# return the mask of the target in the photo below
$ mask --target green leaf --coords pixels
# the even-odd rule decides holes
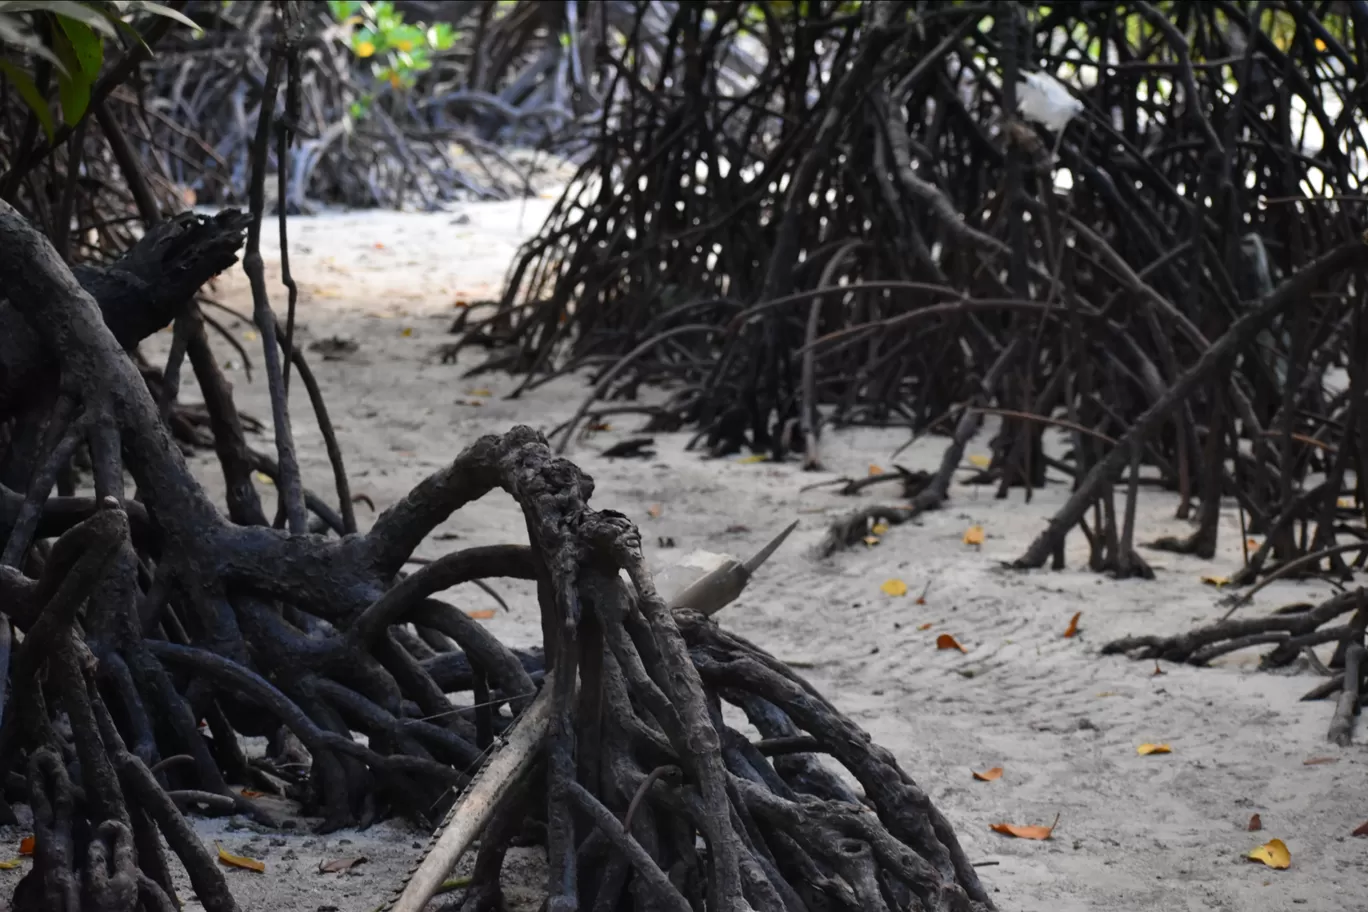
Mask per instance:
[[[98,77],[103,61],[103,44],[101,38],[85,23],[65,17],[58,17],[58,23],[70,44],[76,61],[82,74],[92,81]]]
[[[55,135],[55,125],[47,102],[37,88],[29,74],[8,60],[0,57],[0,70],[37,118],[50,143]]]
[[[65,65],[66,73],[58,73],[58,94],[63,113],[64,122],[69,126],[75,126],[81,119],[89,105],[91,87],[94,80],[86,75],[73,47],[63,32],[53,32],[52,39],[54,49]]]
[[[179,23],[197,31],[202,31],[201,27],[193,20],[176,10],[163,4],[146,0],[130,0],[128,5],[131,10],[136,10],[159,16],[170,18]]]
[[[81,22],[93,29],[113,38],[115,34],[114,28],[99,11],[74,0],[45,0],[41,3],[34,0],[0,0],[0,13],[31,12],[45,12]]]

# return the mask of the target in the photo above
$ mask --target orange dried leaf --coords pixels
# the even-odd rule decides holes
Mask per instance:
[[[1025,826],[1001,823],[989,825],[991,830],[998,833],[1018,838],[1042,841],[1050,839],[1059,819],[1058,813],[1050,826]]]
[[[219,860],[223,865],[248,870],[259,873],[264,873],[266,869],[265,864],[258,860],[247,857],[235,855],[226,851],[221,845],[215,843]]]
[[[927,622],[918,626],[917,629],[918,631],[922,631],[929,630],[933,626],[931,622]]]
[[[964,544],[977,546],[982,545],[984,538],[984,531],[981,525],[972,525],[965,532],[962,539]]]
[[[375,242],[373,246],[376,249],[384,249],[385,245],[381,242]]]
[[[1260,542],[1256,539],[1252,538],[1246,539],[1246,544],[1249,549],[1253,551],[1257,551],[1260,546]]]
[[[1250,851],[1246,857],[1250,860],[1262,863],[1268,867],[1281,870],[1289,867],[1291,859],[1289,850],[1281,840],[1276,838]]]
[[[1312,757],[1303,761],[1303,764],[1307,766],[1312,766],[1330,764],[1338,762],[1338,758],[1332,757],[1325,757]]]
[[[494,618],[496,612],[492,609],[482,609],[480,610],[472,610],[466,612],[467,617],[476,620],[488,620]]]
[[[1262,829],[1261,817],[1257,812],[1251,816],[1248,825],[1248,831],[1255,832]]]
[[[963,646],[950,634],[942,634],[938,636],[936,643],[938,649],[957,649],[963,653],[967,653],[967,649]]]
[[[868,476],[876,476],[884,474],[884,469],[877,465],[871,464],[868,468]]]
[[[881,586],[881,590],[889,596],[898,597],[904,596],[908,590],[906,583],[899,579],[893,578],[885,581]]]
[[[1169,754],[1173,752],[1169,744],[1161,744],[1145,743],[1137,747],[1137,754],[1143,756],[1163,754]]]
[[[1069,622],[1066,630],[1063,635],[1066,638],[1073,638],[1078,632],[1078,623],[1081,617],[1082,612],[1080,611],[1073,615]]]
[[[653,518],[657,518],[661,516],[662,512],[662,506],[659,504],[653,504],[647,508],[647,515]]]
[[[248,799],[263,797],[264,793],[262,792],[250,789],[242,789],[241,796]]]
[[[30,856],[34,854],[35,848],[35,836],[26,836],[21,839],[19,846],[19,854],[22,856]]]
[[[971,771],[974,779],[980,781],[988,782],[1000,779],[1003,774],[1003,767],[995,767],[983,772]]]

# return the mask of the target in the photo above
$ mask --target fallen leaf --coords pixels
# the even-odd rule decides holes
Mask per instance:
[[[411,337],[413,334],[413,329],[410,327],[403,327],[400,334],[403,337]]]
[[[900,597],[905,595],[908,590],[906,583],[899,579],[893,578],[885,581],[881,586],[881,590],[886,594],[890,596]]]
[[[1342,497],[1337,499],[1337,506],[1346,509],[1352,509],[1355,505],[1353,497]]]
[[[1246,857],[1250,860],[1262,863],[1268,867],[1281,870],[1289,867],[1291,859],[1289,850],[1281,840],[1276,838],[1250,851]]]
[[[487,388],[477,388],[470,390],[469,394],[478,397],[488,397],[492,396],[492,391]]]
[[[263,797],[264,793],[256,790],[248,789],[243,789],[240,793],[242,797],[251,799],[256,798]]]
[[[1152,673],[1152,676],[1161,676],[1167,673],[1160,667],[1158,659],[1155,659],[1155,666]]]
[[[344,873],[368,860],[365,856],[356,856],[356,857],[341,859],[336,859],[320,863],[319,868],[319,873]]]
[[[457,297],[453,302],[452,306],[456,308],[465,308],[469,306],[468,302],[465,299]]]
[[[918,626],[916,629],[919,631],[929,630],[933,625],[931,622],[927,622]]]
[[[981,545],[984,540],[984,531],[981,525],[973,525],[966,530],[963,536],[963,543],[967,545]]]
[[[260,472],[256,472],[255,477],[258,482],[269,485],[275,484],[272,478],[264,473]]]
[[[1098,692],[1095,696],[1098,698],[1104,698],[1113,697],[1119,695],[1115,692],[1111,691],[1104,691],[1102,692]]]
[[[926,605],[926,600],[924,596],[918,596],[915,601],[915,604],[922,606]]]
[[[21,859],[0,861],[0,870],[11,870],[20,867],[22,863]]]
[[[875,535],[882,535],[888,532],[890,527],[886,522],[876,522],[871,529],[871,532]]]
[[[877,465],[872,464],[868,466],[868,476],[876,476],[884,474],[884,469]]]
[[[980,781],[994,781],[1000,778],[1003,774],[1003,767],[994,767],[984,772],[971,771],[974,779]]]
[[[215,844],[220,862],[224,865],[252,871],[259,873],[264,873],[266,868],[265,864],[258,860],[229,853],[216,842]]]
[[[374,249],[384,249],[385,245],[381,242],[374,242]]]
[[[603,432],[612,430],[612,425],[607,422],[591,422],[585,429],[591,432]]]
[[[1081,610],[1073,615],[1069,622],[1066,630],[1063,635],[1066,638],[1073,638],[1078,632],[1078,623],[1081,617]]]
[[[1024,826],[1001,823],[989,825],[991,830],[998,833],[1019,838],[1042,841],[1050,839],[1053,831],[1057,825],[1059,820],[1058,814],[1050,826]]]
[[[1144,756],[1160,754],[1168,754],[1173,753],[1169,744],[1159,744],[1145,743],[1137,747],[1137,754]]]
[[[495,617],[495,611],[492,609],[481,609],[479,610],[473,610],[465,612],[468,617],[475,620],[489,620]]]
[[[254,331],[248,330],[243,333],[243,339],[249,342],[255,342],[258,338],[258,334]]]
[[[647,508],[647,515],[653,518],[659,518],[662,512],[662,506],[659,504],[653,504]]]
[[[1248,825],[1248,831],[1253,832],[1258,831],[1262,829],[1261,817],[1257,812],[1251,816]]]
[[[968,461],[973,465],[980,468],[987,468],[991,463],[990,458],[981,454],[972,454],[968,456]]]
[[[1327,50],[1327,46],[1325,42],[1319,38],[1315,38],[1314,43],[1315,49],[1319,52],[1324,52]]]
[[[1253,551],[1257,551],[1260,546],[1260,542],[1256,539],[1250,538],[1246,540],[1246,544],[1249,549]]]
[[[758,453],[742,457],[736,461],[740,464],[756,464],[766,461],[767,457],[766,454]]]
[[[1353,831],[1352,830],[1352,835],[1356,837],[1368,837],[1368,820],[1362,824]]]
[[[1219,576],[1201,576],[1202,583],[1220,588],[1227,586],[1230,582],[1229,577]]]
[[[871,547],[878,544],[880,540],[878,536],[872,535],[863,537],[863,541],[866,545]]]
[[[19,846],[19,855],[24,856],[30,856],[34,854],[35,848],[35,836],[26,836],[21,839]]]
[[[1325,757],[1312,757],[1303,761],[1303,765],[1308,766],[1312,766],[1330,764],[1338,762],[1338,758],[1332,757]]]
[[[967,649],[963,646],[950,634],[942,634],[938,636],[936,643],[937,648],[942,650],[949,649],[957,649],[963,653],[967,653]]]

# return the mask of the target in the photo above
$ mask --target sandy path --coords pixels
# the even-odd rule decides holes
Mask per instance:
[[[1072,536],[1068,571],[1021,574],[998,569],[1023,549],[1066,495],[1066,484],[1053,484],[1031,502],[994,500],[991,489],[955,485],[948,508],[890,532],[881,543],[818,564],[808,554],[827,522],[857,501],[801,486],[885,461],[902,436],[867,430],[833,433],[826,448],[831,474],[805,474],[795,466],[708,461],[684,450],[687,434],[658,435],[654,459],[606,461],[597,452],[634,430],[632,419],[577,444],[570,455],[598,481],[594,505],[621,510],[639,521],[655,567],[666,567],[694,548],[747,554],[794,517],[803,525],[741,600],[724,614],[723,623],[801,668],[827,695],[891,750],[948,815],[974,858],[997,863],[981,870],[1002,909],[1035,912],[1154,909],[1273,910],[1350,908],[1368,892],[1368,841],[1348,836],[1368,815],[1368,754],[1360,744],[1341,751],[1323,741],[1330,706],[1296,702],[1315,681],[1307,675],[1254,674],[1252,654],[1207,671],[1149,664],[1096,655],[1099,645],[1118,634],[1181,630],[1224,612],[1200,577],[1238,567],[1238,525],[1232,510],[1224,518],[1223,553],[1212,563],[1149,552],[1158,580],[1118,582],[1083,571],[1086,544]],[[511,401],[502,398],[517,382],[500,374],[462,382],[461,368],[433,358],[458,301],[493,295],[518,239],[537,226],[549,203],[469,205],[465,225],[448,215],[333,215],[292,221],[292,265],[303,290],[299,312],[305,340],[346,335],[360,347],[349,361],[314,361],[346,453],[354,490],[386,506],[480,435],[524,423],[548,430],[570,415],[587,389],[582,379],[566,378]],[[246,911],[370,910],[402,876],[426,835],[395,825],[325,837],[228,831],[223,822],[205,822],[202,833],[269,862],[266,876],[231,872]],[[493,496],[460,512],[423,546],[422,555],[517,538],[521,523],[510,502]],[[506,643],[533,644],[539,639],[532,591],[501,582],[514,610],[487,623]],[[331,484],[319,437],[297,384],[292,405],[307,483],[325,494]],[[1137,529],[1142,540],[1185,531],[1171,496],[1152,494],[1142,500]],[[1285,840],[1294,858],[1291,869],[1277,872],[1243,860],[1244,853],[1271,836]],[[990,823],[1048,824],[1059,813],[1060,825],[1049,843],[1014,840],[989,832]],[[269,417],[263,381],[232,371],[241,408],[258,417]],[[1318,587],[1288,585],[1262,592],[1251,612],[1322,596]],[[317,874],[318,860],[359,854],[370,860],[347,876]],[[899,457],[903,466],[932,468],[944,441],[930,440]],[[246,313],[245,282],[236,274],[221,283],[222,300]],[[981,550],[960,542],[965,528],[977,522],[988,531]],[[894,599],[879,590],[890,576],[906,580],[910,595]],[[449,596],[467,607],[487,607],[486,595],[458,590]],[[1137,757],[1141,742],[1168,742],[1171,755]],[[972,782],[970,770],[1004,766],[999,782]],[[968,652],[937,651],[935,637],[952,633]],[[1080,636],[1062,638],[1070,616],[1082,611]],[[203,476],[217,486],[216,465],[201,457]],[[1264,833],[1245,831],[1255,812],[1262,816]],[[969,452],[986,452],[986,431]],[[924,607],[914,599],[929,584]]]

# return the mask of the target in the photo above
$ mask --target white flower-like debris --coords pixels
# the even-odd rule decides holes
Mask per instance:
[[[1018,111],[1024,118],[1044,126],[1052,132],[1059,134],[1072,119],[1084,109],[1083,103],[1071,95],[1067,88],[1054,77],[1042,72],[1025,74],[1022,82],[1018,83]]]

